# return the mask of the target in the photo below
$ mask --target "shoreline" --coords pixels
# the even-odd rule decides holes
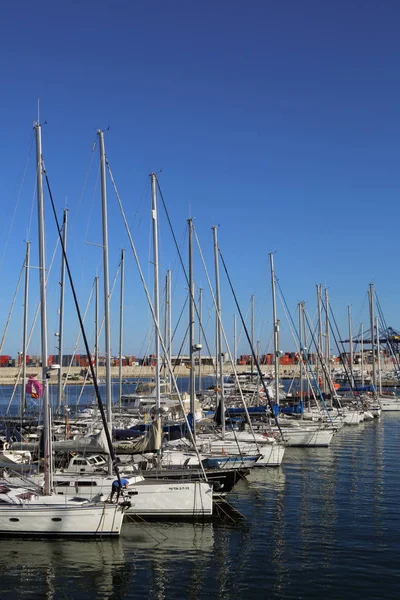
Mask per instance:
[[[153,367],[147,366],[124,366],[122,369],[122,379],[139,378],[151,378],[155,376],[155,371]],[[14,385],[20,372],[20,368],[16,367],[4,367],[0,369],[0,386],[5,385]],[[299,377],[300,373],[300,365],[280,365],[279,370],[279,375],[281,379],[289,379]],[[66,367],[61,370],[63,374],[69,373],[70,376],[77,376],[78,379],[68,380],[66,384],[78,384],[84,382],[84,377],[80,375],[81,368],[76,367],[70,368]],[[189,377],[190,370],[183,364],[174,368],[174,375],[177,377]],[[213,366],[208,365],[202,366],[201,375],[205,377],[215,375],[215,370]],[[27,376],[31,375],[38,379],[41,377],[41,367],[27,367]],[[261,365],[262,372],[269,375],[274,375],[274,365]],[[238,374],[250,371],[251,367],[248,365],[237,365],[236,369]],[[53,371],[49,381],[51,385],[56,385],[58,381],[58,371]],[[118,379],[119,375],[119,367],[111,367],[111,376],[113,380]],[[231,363],[224,365],[224,375],[230,375],[233,371]],[[98,376],[101,380],[105,378],[105,367],[99,367]],[[393,372],[392,365],[383,365],[382,370],[383,373]],[[372,376],[372,365],[366,365],[366,372]],[[322,375],[314,365],[313,366],[315,377]],[[397,385],[396,380],[392,379],[391,385]],[[196,368],[196,378],[198,375],[198,368]],[[335,370],[342,369],[339,365]],[[359,364],[354,366],[359,369]],[[254,367],[254,372],[256,375],[256,370]]]

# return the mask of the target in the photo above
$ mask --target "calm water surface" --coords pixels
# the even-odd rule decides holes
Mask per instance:
[[[118,599],[122,598],[181,599],[214,598],[228,600],[245,599],[396,599],[400,598],[400,479],[398,461],[400,442],[400,415],[386,413],[380,420],[341,429],[328,449],[289,449],[281,469],[253,471],[248,483],[242,482],[230,500],[246,518],[236,523],[220,522],[200,524],[180,523],[128,524],[120,539],[100,541],[32,540],[0,540],[0,598],[5,599]]]

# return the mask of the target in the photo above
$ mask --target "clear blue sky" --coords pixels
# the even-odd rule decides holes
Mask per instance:
[[[245,314],[252,294],[256,297],[256,336],[266,351],[271,332],[271,306],[268,252],[275,251],[275,269],[293,315],[300,300],[306,300],[311,316],[315,311],[315,283],[328,285],[336,316],[344,329],[348,304],[352,305],[355,328],[362,318],[367,328],[366,291],[370,281],[374,282],[389,324],[400,328],[398,262],[400,100],[399,3],[367,0],[324,2],[309,0],[201,1],[97,2],[29,2],[25,0],[2,6],[1,30],[2,120],[0,149],[2,209],[0,248],[2,283],[0,291],[1,329],[5,324],[25,250],[25,239],[32,240],[32,264],[37,265],[34,146],[29,152],[38,96],[41,101],[44,157],[59,211],[69,205],[69,255],[83,309],[96,273],[101,274],[101,250],[83,242],[101,243],[97,153],[91,151],[97,128],[112,128],[106,135],[107,152],[132,228],[147,279],[151,281],[149,172],[162,170],[159,179],[179,241],[186,258],[185,220],[192,215],[212,274],[212,225],[219,224],[219,241]],[[143,354],[151,321],[110,185],[110,274],[117,269],[121,247],[127,248],[125,354]],[[161,276],[168,267],[174,269],[174,318],[179,315],[186,290],[163,214],[160,209]],[[54,352],[57,320],[59,253],[49,283],[49,352]],[[20,290],[3,352],[15,356],[22,343],[22,294]],[[72,351],[77,331],[76,320],[68,293],[65,352]],[[222,282],[223,320],[231,338],[234,307],[226,283]],[[112,299],[113,354],[118,350],[118,291]],[[49,259],[55,244],[55,229],[47,203],[47,253]],[[293,350],[289,328],[280,307],[283,350]],[[37,271],[31,270],[30,321],[37,301]],[[196,256],[196,286],[207,287],[206,279]],[[38,334],[34,334],[29,353],[39,353]],[[212,319],[210,294],[205,295],[205,314]],[[88,313],[88,332],[92,337],[92,307]],[[208,330],[211,346],[214,339],[210,320]],[[248,352],[242,337],[239,351]]]

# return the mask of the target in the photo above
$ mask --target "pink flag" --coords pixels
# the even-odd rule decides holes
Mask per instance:
[[[43,387],[42,384],[31,376],[30,376],[26,385],[26,393],[31,395],[31,398],[38,399],[42,396],[43,391]]]

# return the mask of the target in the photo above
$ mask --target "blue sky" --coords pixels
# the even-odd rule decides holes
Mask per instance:
[[[32,240],[32,265],[38,261],[32,128],[40,96],[44,156],[59,213],[67,203],[69,210],[69,256],[82,307],[86,306],[95,274],[101,275],[101,250],[84,242],[101,243],[100,200],[98,181],[98,149],[91,151],[97,128],[112,127],[106,134],[107,153],[129,220],[146,277],[151,285],[150,209],[149,172],[162,170],[159,180],[177,236],[186,258],[186,219],[192,216],[212,276],[212,225],[219,225],[219,241],[244,313],[248,313],[251,293],[256,296],[256,336],[263,350],[271,350],[271,303],[268,252],[275,251],[275,268],[287,302],[294,315],[298,301],[306,300],[311,316],[315,313],[315,285],[322,282],[329,290],[336,318],[346,328],[347,305],[351,305],[356,329],[362,319],[367,328],[366,290],[373,281],[389,324],[400,329],[398,310],[400,287],[397,277],[400,181],[398,176],[400,83],[398,29],[399,3],[355,0],[348,2],[294,1],[184,1],[114,2],[91,1],[62,3],[24,1],[3,6],[1,23],[2,131],[0,147],[2,204],[0,255],[2,275],[0,328],[4,328],[24,256],[26,239]],[[125,354],[143,354],[152,324],[114,196],[109,185],[110,275],[116,271],[122,246],[126,248]],[[173,268],[173,314],[177,320],[186,292],[165,218],[160,209],[160,275]],[[50,353],[56,349],[59,255],[49,279],[48,309]],[[22,294],[20,290],[2,353],[15,355],[22,345]],[[67,291],[65,353],[73,350],[78,329],[71,299]],[[222,283],[223,320],[231,339],[234,304],[224,279]],[[112,298],[112,353],[118,350],[118,290]],[[55,246],[55,228],[47,202],[47,258]],[[30,322],[37,302],[37,271],[31,270]],[[283,350],[293,350],[290,332],[280,308]],[[213,346],[212,301],[205,291],[209,343]],[[208,288],[198,255],[195,259],[196,286]],[[39,335],[34,333],[29,353],[39,353]],[[93,307],[88,310],[88,334],[93,335]],[[177,353],[185,327],[181,325],[173,350]],[[239,352],[249,352],[242,335]]]

